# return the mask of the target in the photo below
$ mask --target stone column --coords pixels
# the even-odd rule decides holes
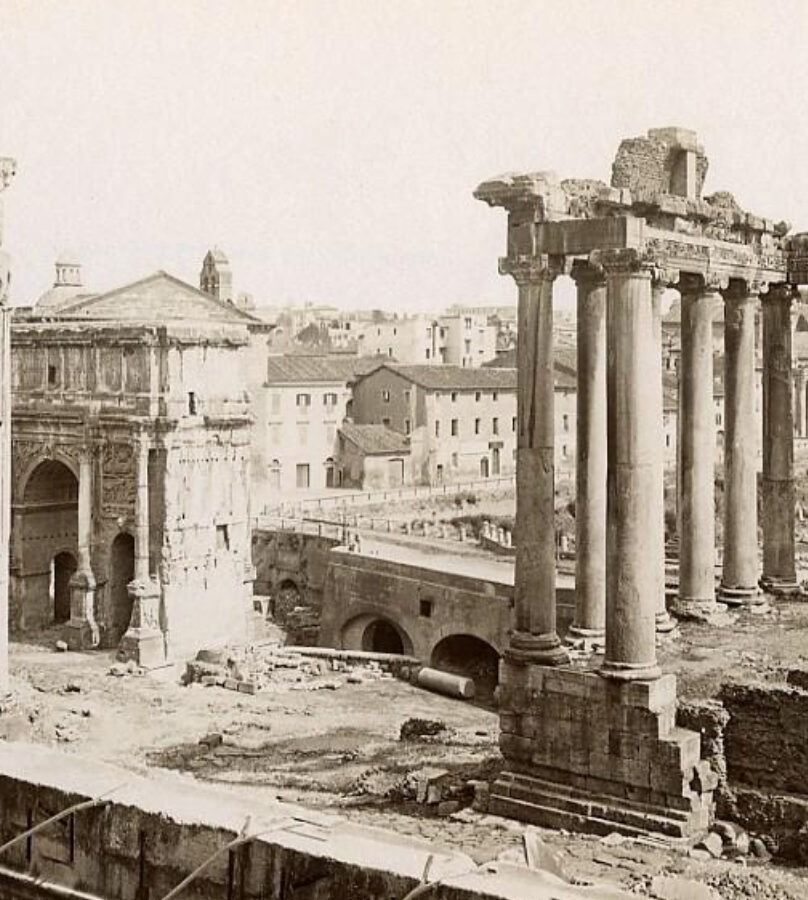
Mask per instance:
[[[563,260],[547,259],[512,260],[506,257],[502,264],[503,271],[511,274],[518,286],[517,413],[516,529],[517,543],[515,566],[515,630],[511,635],[507,655],[511,661],[553,665],[568,661],[568,657],[559,640],[556,628],[554,497],[554,379],[553,352],[553,284],[563,265]]]
[[[119,644],[118,657],[123,660],[133,660],[145,668],[152,668],[164,664],[166,659],[165,645],[160,625],[160,593],[159,586],[150,573],[149,486],[149,439],[143,435],[137,443],[136,456],[135,543],[135,563],[134,580],[128,584],[128,591],[132,601],[132,612],[129,625]]]
[[[778,285],[762,296],[763,352],[763,572],[761,582],[765,589],[779,593],[792,593],[798,590],[795,567],[795,499],[793,469],[793,440],[792,369],[790,309],[793,289],[785,285]]]
[[[720,592],[723,602],[735,604],[755,601],[758,595],[757,484],[755,392],[755,311],[756,295],[742,282],[732,282],[729,291],[725,293],[725,354],[724,399],[725,409],[724,476],[725,492],[723,565]]]
[[[676,627],[675,620],[668,614],[666,602],[665,567],[665,511],[664,466],[665,457],[664,440],[664,414],[662,368],[662,325],[661,302],[667,285],[664,280],[656,279],[652,285],[653,368],[648,374],[654,393],[655,407],[653,417],[653,424],[656,429],[656,441],[660,449],[655,459],[658,469],[654,479],[661,493],[661,499],[658,513],[654,517],[654,524],[658,532],[654,543],[655,553],[650,563],[657,579],[655,590],[657,605],[655,620],[657,633],[668,633]]]
[[[659,481],[662,470],[658,458],[663,453],[657,421],[659,402],[655,390],[648,388],[649,373],[657,370],[651,290],[651,272],[640,266],[635,251],[604,252],[602,262],[607,275],[607,383],[608,399],[607,542],[606,649],[601,675],[618,680],[652,680],[661,674],[656,662],[656,614],[658,610],[658,575],[652,562],[659,557],[656,519],[661,516],[662,487]]]
[[[606,284],[603,270],[598,266],[576,260],[571,273],[577,284],[577,398],[576,421],[576,560],[575,615],[568,634],[572,642],[582,640],[587,648],[603,644],[605,633],[606,576],[606,479],[607,457],[606,392]]]
[[[71,649],[85,649],[98,646],[100,639],[99,629],[95,617],[95,601],[96,583],[91,563],[91,549],[93,526],[93,481],[94,455],[92,446],[86,446],[80,452],[79,462],[78,533],[78,562],[77,569],[70,581],[71,611],[70,619],[64,628],[66,641]]]
[[[681,452],[681,497],[679,589],[674,611],[683,616],[702,616],[716,611],[715,586],[715,528],[714,489],[715,427],[713,397],[713,363],[712,328],[719,295],[704,289],[701,276],[683,276],[680,283],[682,347],[680,366]]]

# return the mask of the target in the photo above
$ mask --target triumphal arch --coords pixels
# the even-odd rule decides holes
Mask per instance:
[[[665,127],[621,143],[613,164],[611,183],[580,179],[560,180],[550,171],[494,178],[479,185],[474,196],[508,212],[507,251],[499,266],[518,286],[519,325],[515,625],[501,668],[501,747],[508,769],[492,787],[492,811],[546,825],[631,833],[650,830],[683,839],[706,828],[712,814],[715,776],[700,758],[699,734],[676,727],[675,677],[662,674],[656,660],[655,635],[671,626],[664,585],[663,467],[660,300],[671,286],[681,293],[679,504],[680,574],[675,614],[700,618],[714,616],[721,605],[760,603],[759,584],[775,595],[795,592],[793,448],[790,305],[797,285],[808,281],[805,237],[788,237],[789,226],[746,212],[729,192],[702,194],[708,161],[693,131]],[[575,636],[603,640],[606,654],[594,667],[572,667],[556,629],[555,572],[554,510],[553,283],[564,272],[577,282],[578,386],[576,500],[577,554]],[[725,506],[723,569],[717,590],[715,572],[713,368],[712,321],[720,303],[725,311]],[[763,394],[763,555],[759,564],[755,446],[755,317],[758,306],[762,316]]]
[[[58,260],[55,285],[31,308],[16,311],[12,328],[12,421],[11,628],[20,631],[59,623],[71,648],[120,647],[120,656],[151,666],[209,644],[244,637],[251,606],[253,571],[250,555],[249,465],[250,411],[245,386],[251,316],[163,272],[98,296],[84,292],[76,260],[65,257]]]

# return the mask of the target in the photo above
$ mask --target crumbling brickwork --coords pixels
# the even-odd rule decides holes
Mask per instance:
[[[623,139],[619,147],[612,168],[612,187],[629,189],[635,201],[651,200],[663,193],[672,193],[672,178],[674,169],[683,150],[681,145],[673,140],[657,134],[653,136]],[[701,197],[701,192],[708,167],[708,161],[703,152],[696,151],[696,175],[697,196]]]

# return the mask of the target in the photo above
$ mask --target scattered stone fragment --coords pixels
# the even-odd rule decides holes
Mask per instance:
[[[124,677],[127,673],[126,667],[120,663],[116,663],[111,666],[108,674],[118,677]]]
[[[754,838],[750,840],[749,848],[751,855],[759,859],[766,860],[771,859],[771,854],[765,844],[764,841],[759,838]]]
[[[78,682],[72,680],[67,682],[64,689],[65,693],[78,693],[82,692],[83,688]]]
[[[55,643],[55,649],[59,652],[65,652],[69,649],[67,643],[63,640],[57,640]]]
[[[607,846],[617,846],[623,844],[627,839],[625,836],[617,832],[612,832],[600,839],[600,843],[601,843]]]
[[[457,813],[461,806],[460,802],[455,800],[446,800],[439,803],[438,802],[437,811],[438,816],[443,817],[447,817]]]
[[[206,735],[199,740],[199,744],[205,746],[210,750],[222,745],[224,739],[222,733],[215,732]]]
[[[711,832],[694,846],[696,850],[706,850],[712,858],[718,858],[722,855],[723,849],[723,841],[721,835],[715,832]]]
[[[434,737],[448,730],[445,722],[438,720],[431,720],[416,718],[412,718],[405,721],[400,728],[399,740],[404,741],[417,740],[424,737]]]
[[[524,854],[529,869],[548,871],[563,880],[569,882],[570,878],[565,867],[562,854],[549,848],[542,839],[535,828],[528,826],[523,835]]]

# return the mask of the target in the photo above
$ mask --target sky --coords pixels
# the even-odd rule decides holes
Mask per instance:
[[[711,161],[704,192],[729,189],[744,207],[808,231],[808,53],[808,5],[802,0],[456,0],[0,0],[0,156],[15,156],[19,172],[5,199],[5,248],[13,257],[12,302],[29,305],[52,284],[54,258],[68,250],[82,261],[88,290],[107,290],[163,269],[196,285],[203,255],[214,244],[228,253],[237,292],[250,292],[260,305],[312,302],[347,308],[386,308],[403,312],[430,311],[454,304],[515,303],[514,282],[497,274],[497,258],[505,248],[505,213],[472,199],[476,184],[499,172],[553,169],[562,177],[608,178],[619,140],[670,124],[695,129]]]

